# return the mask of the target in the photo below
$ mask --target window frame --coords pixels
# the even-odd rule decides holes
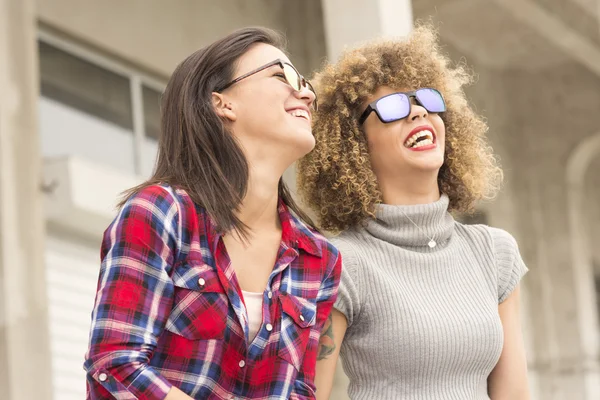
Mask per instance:
[[[136,175],[140,176],[144,176],[145,155],[143,149],[145,140],[150,139],[146,134],[143,98],[143,85],[162,94],[166,86],[166,80],[151,75],[108,56],[102,54],[76,42],[65,38],[40,27],[38,31],[37,39],[42,42],[108,71],[121,75],[129,79],[130,89],[130,98],[132,113],[134,145],[134,170]]]

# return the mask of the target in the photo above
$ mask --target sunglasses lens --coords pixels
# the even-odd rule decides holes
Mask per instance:
[[[381,98],[376,104],[376,109],[383,122],[390,122],[402,119],[408,116],[410,108],[409,98],[404,94],[397,93]]]
[[[315,99],[313,103],[313,108],[317,109],[317,102],[316,93],[314,89],[310,83],[301,76],[299,74],[292,66],[287,64],[283,64],[283,69],[284,75],[289,85],[295,90],[300,92],[303,88],[307,88],[315,94]]]
[[[446,112],[446,106],[443,97],[440,92],[434,89],[424,88],[416,91],[416,96],[418,101],[428,112],[435,113]]]
[[[298,73],[292,66],[285,64],[283,66],[283,70],[285,77],[287,81],[294,90],[299,91],[301,90],[301,81],[300,77]]]
[[[316,110],[318,110],[318,100],[317,95],[315,90],[308,80],[304,80],[306,86],[314,95],[314,100],[312,104],[312,107]]]

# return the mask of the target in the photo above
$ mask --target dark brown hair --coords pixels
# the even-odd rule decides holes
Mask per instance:
[[[264,43],[284,50],[284,39],[279,33],[263,27],[251,27],[238,30],[193,53],[176,67],[162,96],[161,117],[161,127],[157,161],[153,175],[148,181],[125,192],[122,204],[131,196],[149,185],[164,183],[185,190],[195,203],[205,208],[221,233],[236,229],[243,237],[247,237],[248,229],[236,214],[247,191],[248,177],[248,163],[234,136],[228,130],[213,108],[212,93],[232,80],[237,60],[255,44]],[[314,227],[310,218],[297,206],[281,178],[279,184],[279,195],[288,207],[305,222]]]

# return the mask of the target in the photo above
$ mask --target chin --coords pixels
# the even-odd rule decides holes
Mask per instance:
[[[295,137],[294,143],[294,147],[299,151],[297,152],[302,152],[301,157],[307,154],[313,150],[316,144],[314,136],[312,135],[312,131],[308,131],[299,133]]]
[[[443,160],[440,162],[436,161],[428,162],[413,163],[412,167],[416,170],[427,171],[437,171],[441,168],[443,164]]]

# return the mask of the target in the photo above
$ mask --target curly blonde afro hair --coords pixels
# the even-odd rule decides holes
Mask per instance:
[[[375,207],[383,201],[376,177],[372,170],[366,137],[358,123],[363,104],[382,85],[398,90],[412,90],[423,87],[436,88],[443,94],[448,110],[440,115],[446,126],[445,158],[438,177],[439,190],[450,198],[449,211],[472,212],[477,200],[491,198],[496,194],[502,180],[502,172],[485,136],[487,125],[467,104],[462,87],[472,82],[472,77],[464,65],[450,66],[450,60],[440,50],[437,31],[428,25],[418,25],[407,40],[377,40],[343,53],[337,63],[326,65],[322,71],[317,73],[313,82],[319,97],[319,108],[314,116],[313,133],[316,139],[316,148],[299,162],[297,178],[300,192],[306,204],[316,212],[321,228],[331,232],[343,231],[375,216]]]

